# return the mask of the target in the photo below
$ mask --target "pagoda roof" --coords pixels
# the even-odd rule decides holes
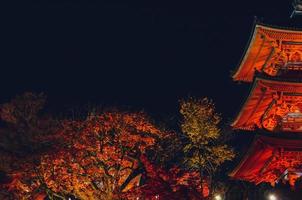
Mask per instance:
[[[286,62],[290,62],[288,52],[295,53],[298,49],[298,51],[302,50],[302,30],[297,30],[290,28],[278,27],[267,25],[261,23],[255,22],[252,34],[244,54],[238,67],[236,71],[232,77],[234,81],[252,82],[254,75],[255,71],[263,71],[265,67],[275,60],[280,59],[280,52],[283,51]]]
[[[261,135],[257,135],[254,140],[249,150],[245,155],[238,166],[228,175],[235,179],[253,182],[257,184],[264,182],[272,183],[270,184],[274,185],[286,170],[290,170],[294,171],[299,170],[302,163],[302,139],[293,139],[269,136]]]
[[[302,83],[297,80],[292,81],[279,78],[281,77],[269,77],[265,75],[256,73],[251,91],[245,102],[242,107],[237,117],[231,125],[233,129],[248,130],[263,129],[263,122],[264,118],[272,108],[274,104],[279,101],[281,97],[287,100],[296,101],[300,101],[302,97]]]

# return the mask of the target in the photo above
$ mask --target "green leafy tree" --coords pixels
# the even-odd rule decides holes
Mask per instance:
[[[219,123],[222,121],[220,115],[215,112],[215,107],[212,101],[207,98],[200,99],[196,99],[190,98],[191,99],[180,101],[180,112],[183,118],[181,125],[181,129],[183,133],[187,136],[188,140],[187,144],[184,145],[185,163],[190,169],[199,170],[201,178],[207,177],[210,185],[210,196],[214,189],[211,185],[213,183],[212,179],[214,175],[224,162],[232,160],[235,156],[234,152],[230,147],[225,144],[222,144],[221,140],[222,136],[222,132],[219,127]]]

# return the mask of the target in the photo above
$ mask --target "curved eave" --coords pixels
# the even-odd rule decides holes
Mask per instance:
[[[244,53],[236,70],[232,77],[234,81],[252,82],[255,70],[262,70],[262,68],[265,64],[267,59],[269,59],[274,48],[271,41],[278,41],[276,40],[282,41],[284,40],[296,42],[302,42],[302,30],[290,28],[272,26],[263,24],[256,21],[254,23],[252,34],[245,49]]]
[[[235,72],[232,76],[233,80],[238,81],[239,81],[238,77],[238,75],[241,71],[243,66],[243,64],[246,60],[247,58],[253,43],[254,43],[256,37],[257,31],[257,26],[258,24],[256,19],[253,24],[253,26],[250,37],[246,46],[244,52],[242,56]],[[249,82],[251,82],[247,80],[241,79],[240,81]]]
[[[253,130],[253,128],[251,127],[237,127],[236,125],[241,117],[243,113],[243,108],[244,108],[251,97],[255,88],[257,84],[256,85],[257,81],[257,78],[255,78],[253,82],[252,89],[251,87],[250,92],[249,94],[245,100],[242,107],[241,108],[237,116],[231,125],[232,128],[238,130]]]
[[[251,146],[248,150],[247,153],[246,152],[241,160],[240,158],[240,161],[238,165],[236,166],[234,170],[232,170],[229,174],[228,172],[228,176],[232,177],[230,178],[235,178],[235,176],[237,173],[247,160],[254,150],[254,145],[259,136],[257,135],[256,135],[252,142]]]
[[[247,153],[243,157],[235,169],[228,174],[231,178],[253,182],[257,184],[259,183],[255,179],[258,175],[253,173],[261,173],[261,171],[267,164],[271,156],[272,155],[267,155],[265,159],[260,164],[262,165],[257,165],[258,163],[250,163],[252,160],[257,159],[257,153],[264,151],[268,149],[272,150],[280,148],[285,149],[289,151],[302,151],[302,142],[301,138],[287,138],[273,135],[267,136],[268,135],[257,134],[252,143]],[[250,166],[249,163],[256,168],[247,168],[247,166]],[[260,144],[263,148],[258,148]]]
[[[254,79],[253,83],[252,88],[241,109],[231,126],[235,130],[246,130],[251,131],[256,128],[256,124],[250,123],[250,118],[254,118],[253,114],[254,115],[259,115],[263,111],[257,111],[258,107],[254,107],[257,106],[262,107],[266,107],[271,103],[267,100],[269,93],[260,100],[259,91],[260,87],[266,87],[268,91],[274,91],[281,90],[279,91],[298,93],[302,93],[302,82],[295,80],[291,81],[287,79],[283,79],[276,77],[271,77],[261,74],[256,73]],[[246,108],[253,106],[252,101],[256,101],[257,102],[251,110]],[[283,88],[285,90],[277,89],[279,88]],[[258,97],[258,99],[254,100],[255,97]],[[260,120],[262,117],[257,118]],[[265,100],[265,103],[261,102]],[[256,111],[251,111],[254,109]]]

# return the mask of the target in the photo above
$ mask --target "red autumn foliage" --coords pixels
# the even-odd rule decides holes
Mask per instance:
[[[32,166],[24,166],[20,176],[14,178],[14,180],[9,184],[8,189],[15,194],[16,198],[39,196],[40,191],[45,191],[47,195],[53,195],[62,199],[68,195],[71,194],[80,199],[118,199],[122,193],[130,189],[137,184],[137,177],[142,171],[143,164],[140,159],[145,150],[155,144],[156,140],[165,135],[165,133],[154,126],[143,113],[110,112],[106,112],[98,115],[91,116],[85,120],[73,121],[67,120],[62,122],[61,128],[56,132],[55,137],[59,137],[62,142],[52,152],[42,155],[38,165]]]
[[[152,200],[154,199],[159,200],[163,200],[167,199],[172,200],[188,200],[186,199],[195,200],[202,200],[202,192],[200,186],[200,177],[198,172],[194,171],[186,171],[179,168],[175,166],[168,170],[166,170],[153,164],[148,160],[146,156],[141,156],[141,159],[144,164],[146,170],[144,175],[145,183],[141,186],[134,189],[127,193],[127,198],[142,197],[143,199]]]
[[[25,200],[30,199],[41,200],[46,197],[54,199],[65,199],[71,195],[79,199],[96,199],[100,200],[119,199],[136,199],[141,196],[147,199],[167,199],[171,200],[178,199],[201,199],[200,178],[199,173],[192,171],[185,171],[176,167],[166,170],[150,162],[146,155],[147,151],[154,148],[159,140],[169,137],[168,133],[160,129],[152,123],[144,113],[134,113],[115,111],[96,114],[88,116],[86,120],[66,120],[55,122],[49,118],[41,118],[38,114],[44,102],[43,96],[38,97],[29,93],[15,99],[10,103],[2,105],[0,114],[2,120],[8,123],[8,129],[1,132],[1,136],[5,139],[9,138],[7,146],[1,146],[0,153],[0,172],[6,172],[2,182],[0,194],[0,199],[16,199]]]

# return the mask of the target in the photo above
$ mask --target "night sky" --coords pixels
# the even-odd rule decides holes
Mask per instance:
[[[178,111],[178,100],[190,96],[202,97],[207,96],[213,99],[218,110],[227,122],[237,114],[249,91],[250,85],[234,83],[231,79],[231,72],[236,69],[243,54],[251,33],[255,16],[265,23],[283,26],[297,26],[299,19],[290,20],[290,16],[292,9],[290,0],[218,1],[114,1],[100,2],[88,1],[48,1],[44,0],[27,3],[18,3],[2,6],[1,33],[1,52],[0,102],[5,102],[17,94],[27,91],[46,92],[51,105],[58,108],[63,105],[83,104],[90,102],[107,106],[123,106],[139,110],[143,109],[152,114],[167,114],[172,115]]]

